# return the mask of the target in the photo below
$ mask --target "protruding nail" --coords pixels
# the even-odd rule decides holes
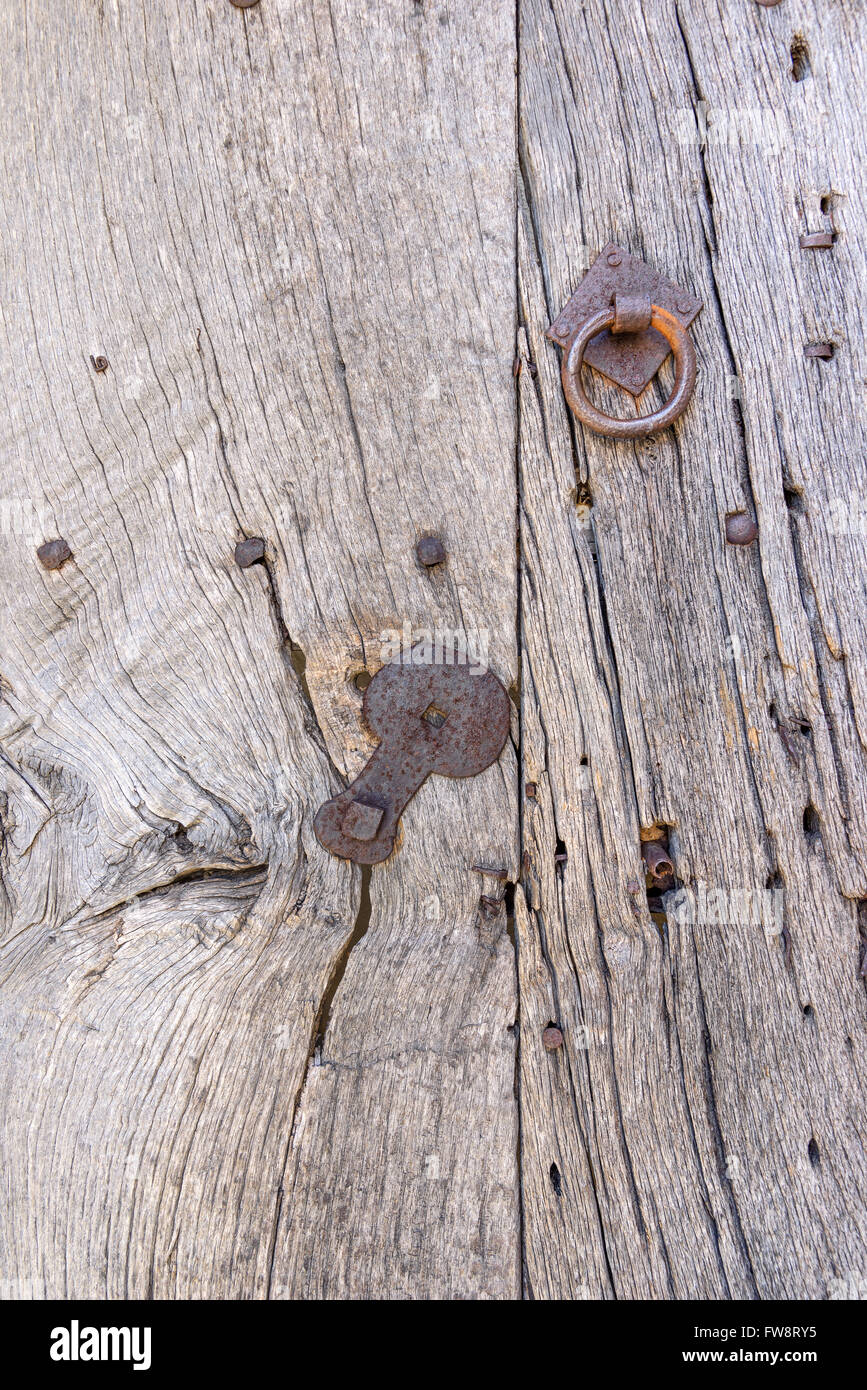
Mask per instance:
[[[236,544],[235,551],[235,560],[239,567],[246,568],[262,560],[265,555],[265,540],[260,537],[251,537]]]
[[[107,358],[103,355],[91,355],[90,360],[94,370],[98,373],[104,372],[108,369],[109,363]]]
[[[726,539],[729,544],[743,546],[751,544],[756,538],[758,534],[757,524],[747,512],[731,513],[726,518],[725,527]]]
[[[41,545],[37,550],[37,557],[45,569],[50,570],[59,569],[66,561],[72,558],[73,553],[65,538],[55,538]]]
[[[655,879],[663,879],[673,874],[674,870],[673,864],[667,853],[659,842],[646,842],[641,845],[642,858],[648,870]]]
[[[801,249],[826,249],[834,246],[834,234],[826,231],[806,234],[799,237],[799,245]]]

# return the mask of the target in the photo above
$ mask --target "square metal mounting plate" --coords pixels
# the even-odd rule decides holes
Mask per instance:
[[[609,243],[601,252],[547,333],[548,337],[566,349],[584,321],[593,314],[609,307],[614,294],[650,296],[651,302],[667,309],[687,328],[702,309],[702,301],[614,243]],[[646,389],[671,351],[667,341],[653,328],[638,333],[615,335],[605,330],[589,342],[583,360],[617,385],[637,396]]]

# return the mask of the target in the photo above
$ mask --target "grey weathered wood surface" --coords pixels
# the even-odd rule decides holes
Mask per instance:
[[[7,1296],[540,1298],[826,1296],[867,1276],[863,1189],[865,999],[857,928],[865,870],[864,194],[857,127],[865,64],[860,6],[560,3],[472,5],[266,0],[244,12],[221,0],[65,9],[44,3],[2,18],[3,206],[2,908],[0,1030],[3,1107],[0,1291]],[[487,632],[491,665],[516,698],[513,743],[485,775],[459,784],[433,778],[406,810],[399,853],[367,874],[322,852],[311,831],[315,810],[369,755],[354,675],[379,664],[383,632],[403,626]],[[600,247],[615,238],[701,294],[698,395],[676,430],[648,443],[616,444],[575,428],[561,398],[558,353],[543,333]],[[664,825],[684,885],[783,891],[786,932],[647,915],[639,838]],[[745,508],[759,518],[760,541],[748,550],[725,546],[725,513]],[[424,573],[412,548],[428,528],[445,535],[448,564]],[[34,551],[51,534],[68,538],[75,560],[47,574]],[[232,549],[247,534],[267,538],[267,565],[238,570]],[[834,223],[831,252],[800,252],[797,235]],[[563,1025],[564,1049],[546,1054],[540,1033],[550,1019]],[[834,340],[831,362],[803,359],[805,342]],[[505,897],[498,916],[478,912],[480,893]]]

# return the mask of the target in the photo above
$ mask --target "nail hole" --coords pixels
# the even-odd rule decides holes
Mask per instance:
[[[811,75],[810,57],[808,44],[803,34],[798,33],[793,37],[790,48],[791,66],[791,77],[794,82],[799,83]]]
[[[582,755],[579,760],[579,766],[587,766],[589,761],[587,755]]]
[[[353,683],[356,689],[360,691],[365,691],[370,684],[372,677],[370,673],[366,670],[361,670],[353,676]]]
[[[556,841],[555,853],[554,857],[555,865],[561,865],[566,863],[568,859],[568,853],[564,841],[558,838]]]
[[[587,484],[582,482],[576,488],[574,496],[576,509],[581,517],[586,520],[593,506],[593,499],[592,494]]]
[[[306,671],[306,655],[301,647],[297,643],[290,641],[290,656],[293,668],[300,679],[304,680]]]
[[[560,1198],[562,1191],[562,1181],[560,1172],[556,1163],[552,1163],[549,1172],[550,1180],[555,1193]]]
[[[820,833],[820,820],[819,815],[815,807],[810,803],[805,808],[803,815],[803,827],[805,835],[809,837],[815,836]]]
[[[799,515],[803,514],[805,509],[803,499],[802,490],[790,484],[783,482],[783,489],[784,500],[789,511]]]
[[[815,1138],[811,1137],[808,1146],[808,1154],[811,1164],[814,1168],[819,1166],[821,1160],[819,1147]]]
[[[447,719],[447,714],[437,707],[435,704],[431,703],[422,714],[421,718],[435,729],[441,728],[445,723]]]
[[[186,833],[186,827],[179,823],[175,823],[175,828],[171,833],[179,852],[186,854],[192,852],[193,847]]]
[[[803,1012],[804,1016],[809,1018],[814,1016],[814,1011],[811,1004],[807,1004],[803,1006]]]

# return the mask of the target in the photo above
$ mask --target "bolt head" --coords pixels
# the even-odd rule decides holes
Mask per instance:
[[[563,1044],[564,1040],[562,1032],[559,1028],[551,1026],[544,1029],[542,1036],[542,1042],[546,1051],[553,1052],[560,1048]]]
[[[443,562],[447,556],[442,540],[437,535],[427,535],[420,538],[416,546],[416,554],[419,561],[424,567],[430,567]]]
[[[357,798],[348,806],[343,819],[343,829],[345,833],[358,840],[369,841],[375,837],[382,821],[384,814],[383,808]]]
[[[260,537],[252,537],[238,543],[235,548],[235,560],[239,567],[246,568],[262,560],[265,555],[265,540]]]
[[[66,540],[62,538],[55,538],[41,545],[37,550],[37,558],[46,570],[57,570],[68,560],[72,558],[73,553]]]
[[[758,528],[754,520],[745,511],[727,516],[725,525],[726,539],[729,544],[743,546],[751,544],[756,538],[758,534]]]

